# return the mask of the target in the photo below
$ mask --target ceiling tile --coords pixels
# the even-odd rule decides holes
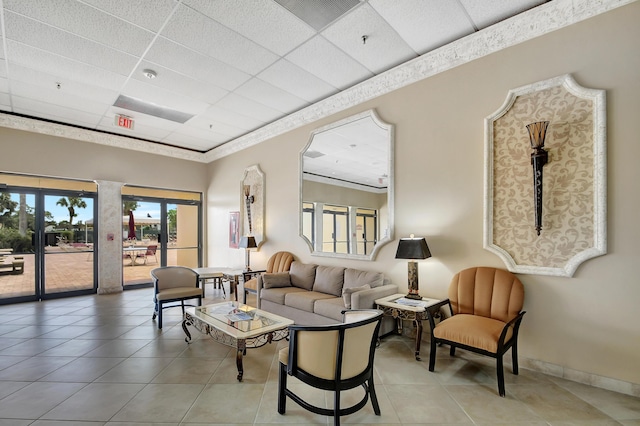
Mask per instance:
[[[61,56],[40,50],[36,48],[15,42],[9,40],[8,45],[8,53],[11,58],[10,71],[11,75],[19,78],[20,69],[25,68],[32,69],[52,77],[49,83],[57,81],[72,81],[116,91],[120,89],[126,80],[125,76],[99,67],[80,62]]]
[[[190,149],[201,151],[205,151],[209,149],[212,145],[217,145],[210,140],[203,138],[193,136],[178,132],[174,132],[169,135],[163,139],[163,143],[171,144],[177,146],[181,146]]]
[[[84,3],[90,4],[96,8],[151,31],[155,32],[159,31],[161,27],[172,13],[176,5],[175,0],[83,0]],[[139,12],[144,10],[144,14]]]
[[[290,93],[294,93],[299,97],[309,102],[314,102],[338,91],[337,89],[326,82],[286,60],[282,59],[271,66],[258,75],[259,78]]]
[[[536,0],[511,0],[507,2],[500,0],[483,0],[481,3],[476,0],[459,0],[467,11],[477,28],[481,29],[541,4],[544,1]]]
[[[180,7],[162,32],[163,36],[203,54],[219,60],[247,73],[254,75],[262,70],[277,60],[278,56],[243,36],[227,28],[215,21],[187,7]]]
[[[257,78],[253,78],[236,90],[236,94],[249,98],[283,113],[297,110],[307,105],[306,101],[294,95]]]
[[[267,122],[256,119],[255,117],[233,111],[227,108],[223,108],[219,105],[216,105],[209,108],[197,117],[200,118],[210,120],[214,123],[223,123],[241,129],[245,132],[255,129],[265,124]]]
[[[45,119],[57,122],[70,124],[92,129],[96,127],[101,118],[101,114],[94,114],[82,109],[65,106],[55,103],[44,102],[38,99],[20,97],[14,95],[12,98],[14,107],[13,112],[26,115],[45,118]]]
[[[54,87],[46,87],[28,82],[13,80],[11,84],[11,92],[12,96],[18,96],[27,99],[36,99],[41,102],[68,108],[76,109],[98,115],[104,114],[105,110],[105,101],[99,97],[92,98],[82,95],[82,93],[77,93],[78,86],[68,91],[64,89],[57,89]]]
[[[197,114],[203,111],[209,106],[207,103],[173,92],[164,89],[142,81],[132,79],[127,82],[121,93],[126,96],[135,98],[153,104],[189,114]]]
[[[187,124],[190,128],[196,129],[200,132],[210,132],[216,135],[222,142],[239,136],[245,133],[249,129],[244,129],[230,125],[225,122],[220,122],[203,115],[199,115],[188,121]]]
[[[30,0],[4,0],[4,5],[6,9],[63,30],[104,45],[133,54],[143,54],[153,37],[152,33],[75,0],[60,0],[52,1]]]
[[[416,53],[380,15],[368,4],[363,4],[362,6],[353,10],[344,17],[321,33],[328,40],[375,73],[379,73],[393,66],[417,57]],[[368,37],[363,42],[363,36]]]
[[[196,80],[215,85],[227,90],[233,90],[251,78],[251,76],[231,66],[225,64],[213,58],[201,54],[185,48],[171,41],[161,37],[155,42],[145,58],[149,61],[155,63]]]
[[[182,94],[183,95],[207,103],[212,104],[219,100],[226,95],[228,91],[218,86],[208,83],[202,82],[159,65],[143,61],[135,72],[132,77],[135,79],[166,90]],[[156,78],[149,80],[142,72],[146,69],[151,69],[157,73]]]
[[[231,110],[242,115],[251,116],[265,123],[273,121],[283,116],[283,113],[274,109],[246,98],[233,93],[232,92],[215,105],[222,108]]]
[[[288,11],[272,1],[239,0],[219,0],[215,2],[208,0],[184,0],[184,4],[204,14],[281,56],[286,54],[315,34],[314,30]],[[277,27],[279,31],[272,31]]]
[[[463,36],[470,34],[475,30],[458,1],[444,0],[404,0],[400,2],[388,0],[369,0],[369,4],[373,7],[417,53],[423,54]]]
[[[41,50],[53,53],[124,75],[128,75],[135,65],[137,61],[135,57],[100,44],[77,36],[65,31],[60,30],[9,12],[5,12],[6,42],[13,41],[36,47]]]
[[[315,75],[319,78],[338,88],[343,89],[373,76],[373,74],[363,66],[324,38],[320,36],[316,36],[286,56],[286,59],[303,69]]]

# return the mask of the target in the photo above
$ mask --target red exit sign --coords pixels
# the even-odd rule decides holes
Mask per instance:
[[[115,119],[115,123],[118,127],[122,127],[128,129],[133,129],[134,127],[134,122],[133,118],[124,115],[116,114]]]

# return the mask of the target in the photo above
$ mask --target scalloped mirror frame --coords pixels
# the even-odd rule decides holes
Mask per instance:
[[[607,247],[606,220],[606,96],[605,90],[591,89],[579,86],[569,74],[510,90],[504,103],[497,111],[485,119],[485,141],[484,248],[499,256],[511,272],[518,273],[568,277],[572,277],[579,265],[589,259],[606,254]],[[506,114],[514,105],[519,97],[559,86],[577,98],[592,101],[593,169],[592,167],[593,183],[593,228],[592,245],[572,255],[562,266],[532,265],[518,264],[507,250],[497,245],[494,238],[494,182],[495,174],[494,153],[495,146],[494,123]],[[524,139],[523,143],[528,144],[528,139]],[[537,120],[532,116],[532,122]]]
[[[309,140],[299,154],[299,236],[305,241],[309,248],[312,256],[349,259],[370,261],[374,261],[377,254],[384,245],[394,240],[394,183],[395,179],[394,168],[394,157],[395,125],[385,122],[377,115],[376,111],[372,109],[346,118],[342,120],[329,124],[314,130],[310,134]],[[304,154],[311,145],[315,135],[326,131],[344,126],[365,118],[369,118],[378,126],[382,129],[388,132],[388,149],[389,153],[387,167],[389,176],[387,196],[388,233],[380,238],[369,255],[346,254],[315,251],[313,246],[309,240],[304,236],[303,229],[303,178]]]

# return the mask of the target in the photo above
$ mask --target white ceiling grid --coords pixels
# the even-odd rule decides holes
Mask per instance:
[[[543,3],[548,0],[277,0],[0,0],[2,11],[1,34],[3,38],[0,68],[0,111],[116,134],[199,152],[207,152],[344,90],[436,48]],[[195,115],[183,124],[113,106],[120,95],[138,99],[154,107],[165,107]],[[114,126],[116,113],[133,117],[136,126],[131,130]],[[143,69],[153,69],[158,77],[150,80],[142,74]]]

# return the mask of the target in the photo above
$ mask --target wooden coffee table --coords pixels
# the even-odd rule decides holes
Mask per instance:
[[[236,348],[236,363],[238,372],[237,380],[242,382],[243,372],[243,358],[248,348],[257,348],[274,341],[279,341],[289,336],[288,326],[292,325],[294,321],[238,302],[230,301],[187,309],[182,323],[182,327],[186,335],[185,342],[190,343],[192,337],[187,326],[192,326],[201,332],[212,337],[217,342]]]

